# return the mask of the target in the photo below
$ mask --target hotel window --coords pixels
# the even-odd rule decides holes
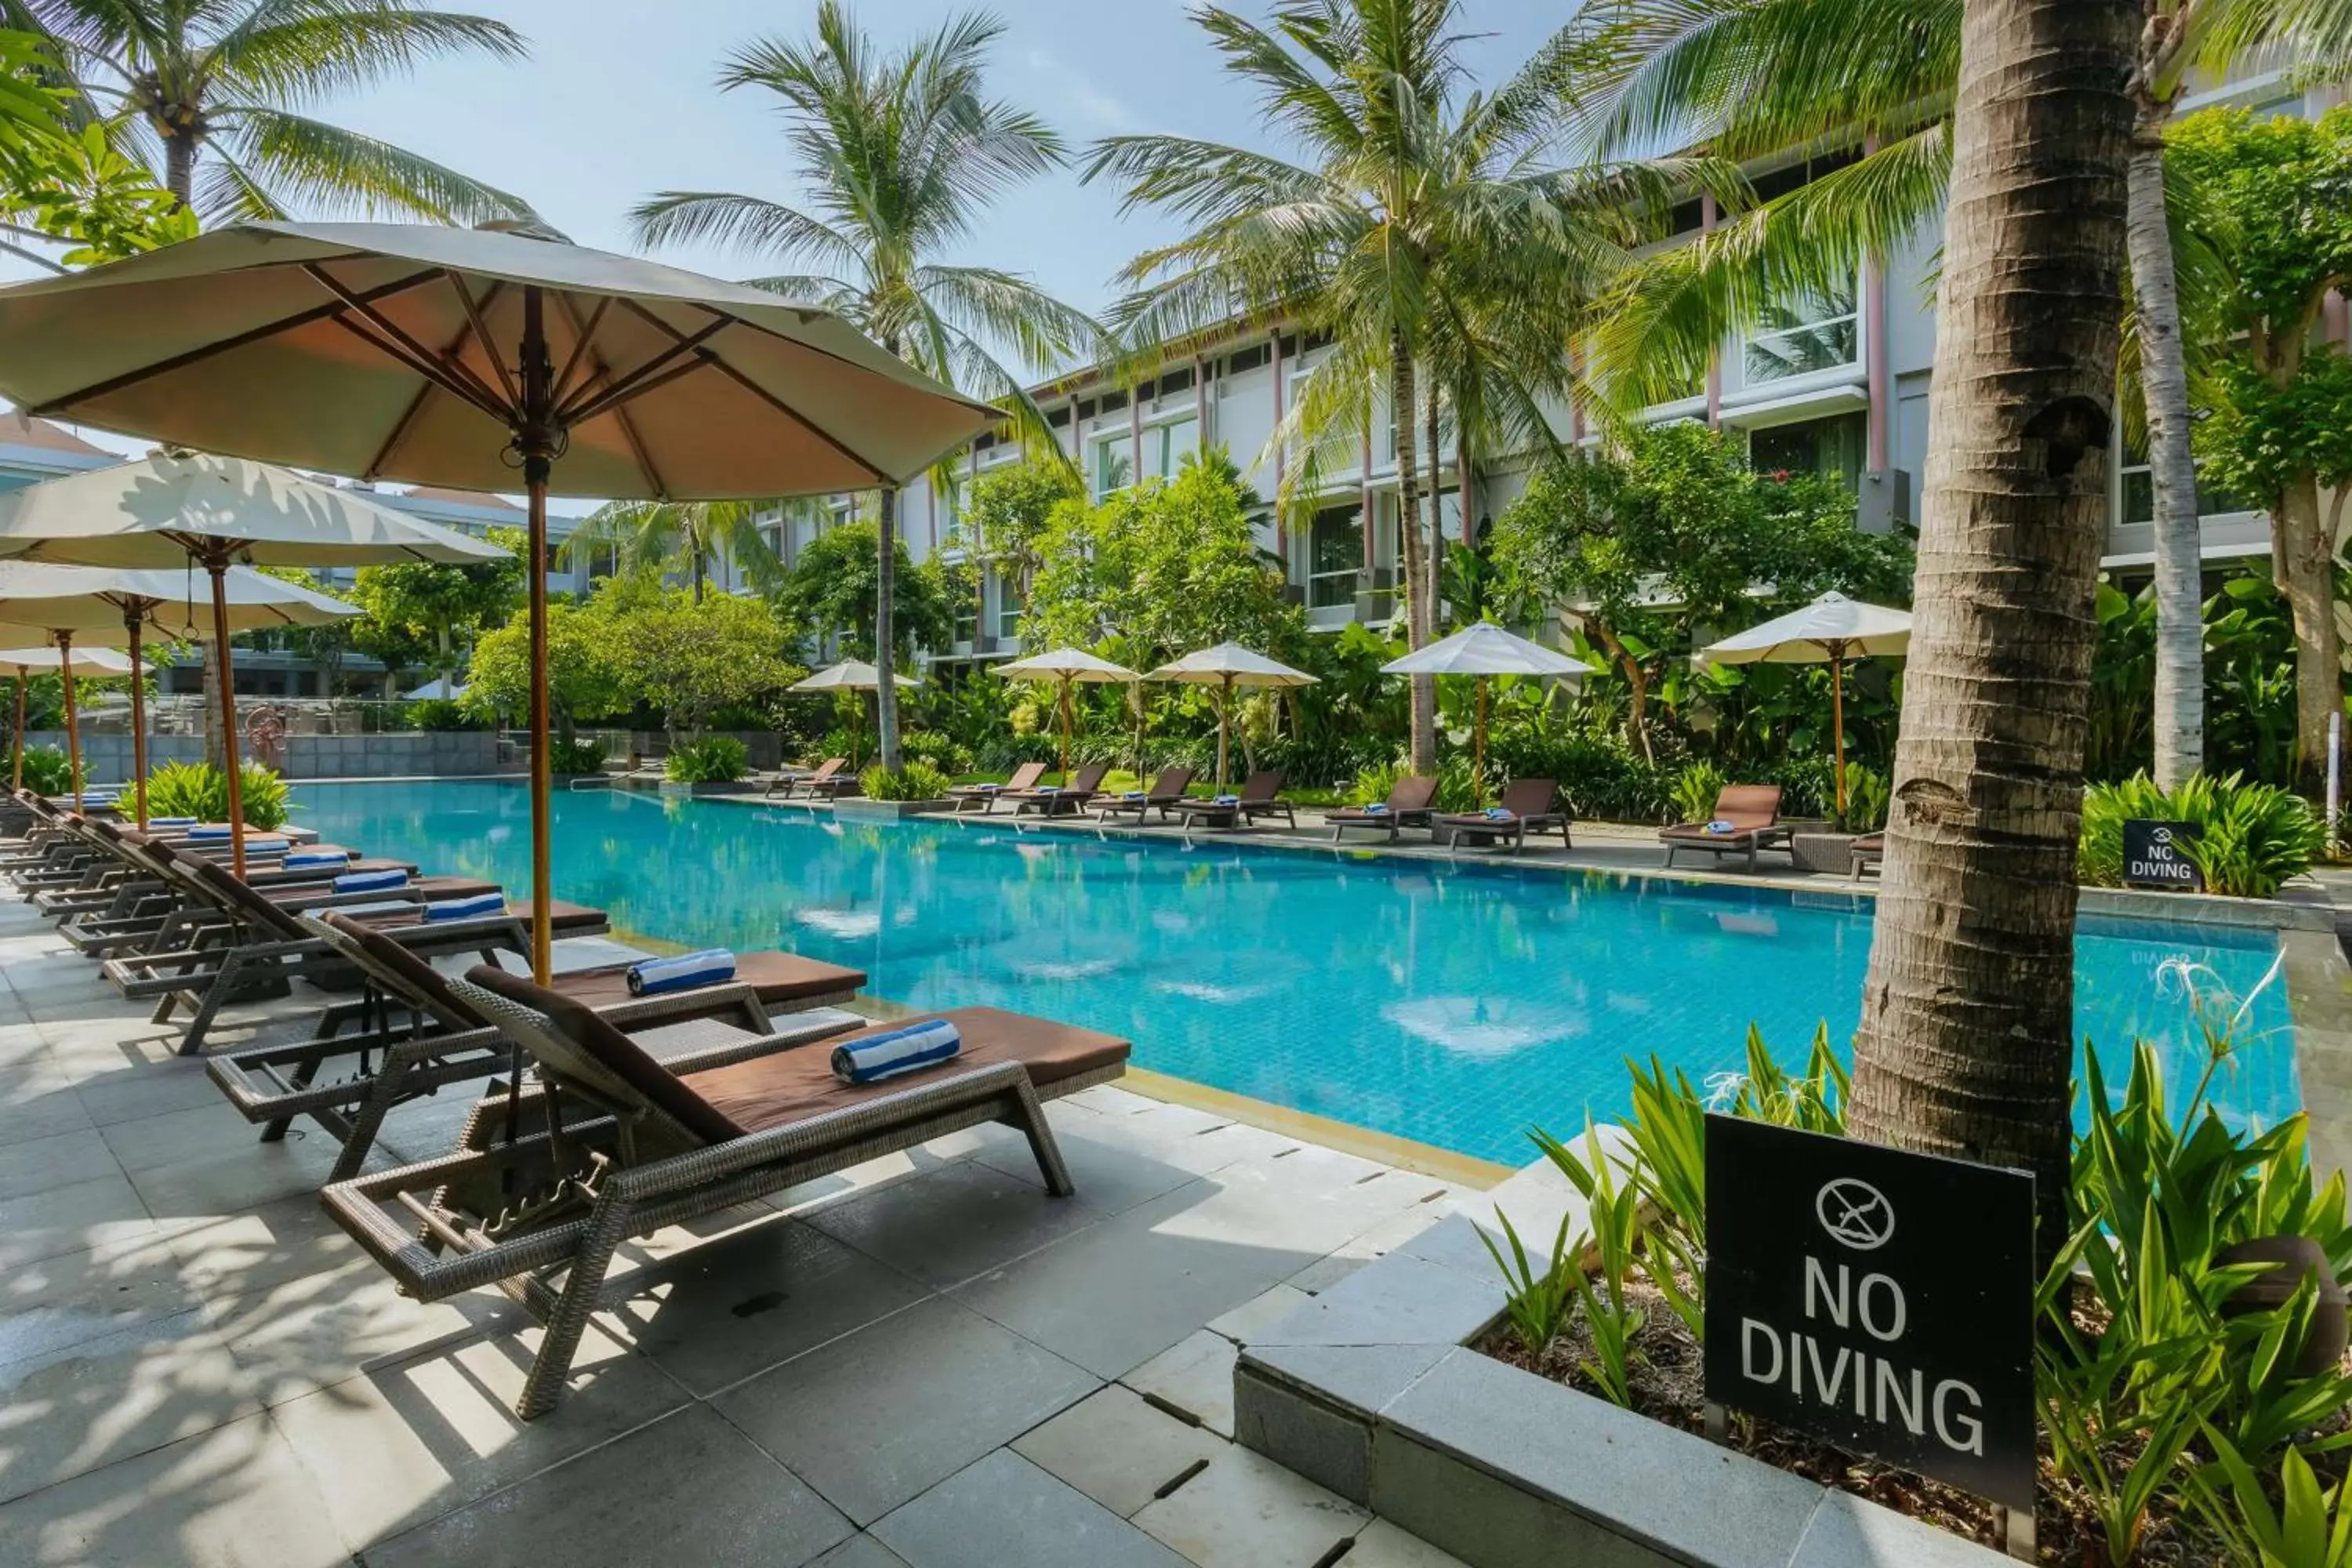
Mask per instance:
[[[2120,492],[2116,521],[2119,525],[2149,524],[2154,521],[2153,478],[2146,451],[2136,443],[2127,441],[2119,457],[2118,473]],[[2199,516],[2205,517],[2263,510],[2247,500],[2205,479],[2200,472],[2196,488]]]
[[[1858,487],[1867,437],[1866,416],[1856,412],[1756,430],[1749,437],[1751,467],[1759,473],[1813,473],[1836,478],[1850,489]]]
[[[1023,598],[1014,584],[1009,580],[999,578],[997,628],[996,636],[1001,639],[1016,638],[1019,634],[1019,624],[1026,607]]]
[[[1196,416],[1187,416],[1147,427],[1143,432],[1143,478],[1148,479],[1172,479],[1180,468],[1184,457],[1195,451],[1198,445],[1198,422]]]
[[[1134,481],[1134,459],[1133,444],[1129,433],[1122,432],[1116,436],[1097,442],[1094,449],[1093,479],[1095,497],[1098,500],[1127,487]]]
[[[1315,514],[1308,535],[1307,602],[1310,609],[1352,605],[1364,557],[1363,518],[1360,504],[1327,508]]]
[[[1856,291],[1851,281],[1832,293],[1807,292],[1786,303],[1770,306],[1745,348],[1746,378],[1750,384],[1775,381],[1854,363],[1858,354],[1858,321]]]

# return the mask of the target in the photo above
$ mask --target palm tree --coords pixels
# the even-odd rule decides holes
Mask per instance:
[[[1864,994],[1849,1123],[1861,1137],[2030,1170],[2038,1177],[2040,1255],[2051,1258],[2066,1236],[2073,1025],[2074,878],[2094,626],[2088,615],[2105,531],[2106,462],[2114,436],[2133,108],[2125,89],[2137,30],[2135,0],[1969,0],[1962,26],[1953,117],[1951,183],[1911,655],[1907,667],[1885,876]]]
[[[679,574],[688,577],[697,604],[705,597],[709,563],[715,560],[733,564],[754,590],[767,595],[782,584],[784,563],[758,525],[760,517],[769,511],[792,510],[799,503],[740,500],[687,502],[622,500],[609,503],[583,520],[560,550],[559,560],[567,567],[610,552],[622,573],[662,578]]]
[[[522,58],[526,41],[507,25],[486,17],[432,10],[404,0],[0,0],[0,22],[42,36],[68,66],[87,119],[119,126],[131,142],[159,162],[164,185],[209,221],[285,217],[293,207],[349,209],[459,223],[529,217],[527,203],[415,153],[296,112],[296,107],[338,90],[362,89],[406,73],[429,58],[479,51],[505,60]]]
[[[885,54],[835,0],[822,0],[812,41],[761,39],[731,55],[719,75],[722,89],[756,89],[773,95],[786,122],[793,174],[812,196],[806,208],[747,195],[670,190],[637,206],[633,216],[642,244],[714,241],[754,248],[779,264],[821,268],[749,280],[837,312],[896,355],[962,391],[1001,402],[1023,436],[1058,451],[1043,414],[997,353],[1007,347],[1033,372],[1099,349],[1100,327],[1016,273],[944,261],[940,253],[967,238],[989,202],[1010,186],[1059,165],[1066,155],[1060,138],[1033,115],[983,94],[984,58],[1003,26],[987,14],[961,14],[906,47]],[[877,512],[881,574],[878,640],[880,752],[885,767],[899,766],[891,626],[897,493],[885,488]]]
[[[1726,335],[1756,326],[1778,300],[1850,288],[1857,267],[1942,218],[1950,171],[1951,110],[1959,63],[1961,0],[1624,0],[1591,16],[1595,51],[1613,58],[1592,73],[1586,122],[1603,148],[1706,128],[1715,150],[1743,162],[1836,140],[1866,149],[1858,162],[1784,196],[1751,208],[1699,242],[1657,258],[1599,341],[1602,358],[1622,401],[1633,405],[1679,394]],[[2158,640],[2154,764],[2168,788],[2202,766],[2202,579],[2190,431],[2190,348],[2177,252],[2196,259],[2194,236],[2175,236],[2168,217],[2162,132],[2189,68],[2219,68],[2246,50],[2289,37],[2313,40],[2314,58],[2352,58],[2352,5],[2344,0],[2145,0],[2132,84],[2137,111],[2130,258],[2135,303],[2124,362],[2137,371],[2153,484]]]
[[[1425,645],[1434,616],[1433,577],[1421,515],[1415,423],[1425,365],[1446,330],[1447,286],[1475,254],[1491,272],[1509,270],[1538,324],[1553,315],[1543,300],[1585,298],[1626,264],[1645,202],[1659,211],[1678,169],[1687,179],[1695,165],[1553,168],[1545,163],[1578,55],[1565,28],[1493,92],[1464,95],[1458,0],[1286,0],[1265,26],[1214,6],[1195,14],[1228,68],[1257,88],[1269,125],[1303,153],[1300,162],[1239,146],[1166,135],[1112,137],[1095,144],[1085,174],[1125,181],[1128,206],[1163,206],[1193,226],[1185,237],[1137,257],[1122,276],[1135,289],[1116,321],[1134,342],[1169,342],[1243,316],[1295,321],[1333,340],[1274,438],[1306,459],[1286,470],[1285,500],[1311,499],[1333,437],[1370,428],[1383,399],[1393,420],[1409,641]],[[1434,681],[1414,679],[1411,760],[1417,772],[1434,767]],[[1557,359],[1566,345],[1555,336],[1543,345]]]

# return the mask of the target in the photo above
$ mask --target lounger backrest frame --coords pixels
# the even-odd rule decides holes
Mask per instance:
[[[478,1011],[508,1039],[520,1046],[532,1058],[543,1078],[633,1121],[650,1121],[679,1138],[699,1144],[708,1142],[683,1125],[572,1039],[551,1016],[462,978],[447,979],[453,994]]]
[[[208,858],[183,857],[173,852],[170,863],[178,867],[217,904],[254,924],[265,928],[282,940],[298,941],[310,940],[310,935],[291,914],[236,877],[227,867]]]
[[[1407,774],[1397,779],[1387,795],[1386,804],[1391,811],[1400,813],[1425,811],[1431,809],[1434,802],[1439,782],[1435,776]]]
[[[1002,787],[1003,792],[1021,792],[1035,788],[1041,781],[1047,764],[1042,762],[1027,762],[1020,764],[1014,769]]]
[[[1546,778],[1515,779],[1506,786],[1497,804],[1516,817],[1533,818],[1557,815],[1559,790],[1556,781]]]
[[[1713,806],[1713,819],[1728,821],[1744,829],[1772,826],[1777,823],[1783,794],[1781,786],[1775,784],[1727,784],[1719,791]]]
[[[1109,770],[1107,763],[1088,763],[1082,765],[1060,789],[1063,794],[1088,795],[1098,792]]]
[[[1148,797],[1153,799],[1173,798],[1181,797],[1192,780],[1194,771],[1191,768],[1179,765],[1161,769],[1146,792]]]
[[[491,1026],[488,1018],[469,1010],[452,1013],[452,1004],[466,1008],[465,999],[455,991],[450,977],[433,971],[433,977],[448,994],[437,994],[430,984],[420,984],[408,966],[429,969],[425,960],[387,936],[353,925],[347,929],[331,910],[325,914],[306,914],[296,917],[300,924],[327,945],[339,957],[353,964],[376,989],[421,1014],[429,1014],[451,1028],[463,1031]],[[369,937],[378,937],[398,958],[378,952]]]
[[[1243,805],[1262,804],[1274,800],[1278,795],[1284,781],[1284,773],[1278,770],[1265,770],[1251,773],[1238,795]]]
[[[828,781],[841,772],[847,764],[847,759],[840,756],[824,759],[804,782],[812,784]]]

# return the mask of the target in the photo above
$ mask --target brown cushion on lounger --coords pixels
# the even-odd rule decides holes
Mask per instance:
[[[764,1004],[773,1005],[862,989],[868,979],[865,973],[783,952],[765,951],[737,954],[733,984],[752,985]],[[625,967],[556,976],[557,986],[562,994],[588,1006],[605,1007],[630,1000]]]
[[[460,999],[448,988],[440,971],[399,942],[363,922],[336,910],[323,913],[320,919],[353,942],[387,973],[397,977],[444,1017],[476,1028],[488,1025],[475,1007]]]
[[[583,1005],[497,967],[478,963],[465,976],[470,983],[546,1016],[597,1061],[690,1132],[712,1143],[730,1142],[745,1131],[646,1053],[622,1031]]]
[[[924,1019],[899,1020],[824,1041],[821,1045],[788,1049],[750,1061],[688,1075],[682,1082],[720,1113],[751,1131],[808,1119],[886,1094],[914,1089],[958,1070],[1008,1060],[1021,1060],[1038,1087],[1123,1063],[1131,1050],[1128,1041],[1094,1031],[990,1007],[971,1007],[930,1016],[953,1021],[961,1035],[961,1051],[951,1063],[873,1084],[852,1086],[835,1078],[829,1063],[833,1048],[887,1030],[905,1027]]]

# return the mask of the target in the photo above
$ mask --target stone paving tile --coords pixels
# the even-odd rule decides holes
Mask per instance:
[[[207,1076],[202,1060],[174,1058],[168,1061],[145,1063],[81,1079],[75,1089],[93,1125],[105,1126],[196,1107],[226,1108],[226,1101]]]
[[[1311,1299],[1308,1293],[1287,1283],[1277,1285],[1247,1302],[1210,1321],[1206,1328],[1243,1345],[1250,1343],[1257,1331],[1270,1327]]]
[[[935,1289],[947,1289],[1097,1224],[1109,1216],[1083,1197],[1051,1197],[1039,1186],[991,1167],[960,1161],[940,1170],[828,1206],[808,1216],[807,1223]]]
[[[1357,1538],[1342,1562],[1349,1568],[1466,1568],[1457,1558],[1441,1551],[1384,1520],[1376,1519]]]
[[[0,1146],[0,1201],[12,1200],[88,1181],[123,1174],[101,1132],[85,1128]]]
[[[872,1532],[914,1568],[971,1568],[983,1563],[1019,1563],[1024,1568],[1186,1568],[1185,1560],[1118,1516],[1013,1453],[999,1449],[877,1522]]]
[[[934,1299],[716,1395],[713,1405],[861,1526],[870,1523],[956,1471],[1093,1392],[1098,1383],[1081,1369],[948,1300]]]
[[[89,1179],[52,1187],[0,1202],[0,1270],[108,1243],[160,1235],[162,1230],[120,1168]]]
[[[1195,1467],[1214,1458],[1227,1445],[1206,1428],[1186,1423],[1151,1405],[1126,1386],[1114,1384],[1014,1440],[1013,1450],[1122,1517],[1130,1517]]]
[[[55,1356],[72,1348],[198,1309],[202,1301],[181,1277],[176,1260],[161,1237],[148,1236],[104,1244],[25,1265],[0,1279],[0,1366]]]
[[[1246,1448],[1232,1445],[1186,1485],[1139,1510],[1133,1522],[1202,1568],[1314,1568],[1339,1543],[1360,1533],[1371,1520],[1370,1513]]]
[[[1108,1213],[1121,1213],[1188,1183],[1201,1173],[1135,1146],[1124,1137],[1125,1129],[1114,1120],[1096,1112],[1062,1113],[1055,1121],[1056,1141],[1082,1200]],[[975,1153],[973,1160],[1041,1187],[1044,1179],[1024,1142],[1017,1140],[988,1145]],[[1049,1108],[1049,1117],[1064,1110],[1059,1103]]]
[[[1203,1328],[1126,1373],[1119,1381],[1127,1386],[1187,1415],[1216,1434],[1230,1438],[1234,1432],[1234,1399],[1233,1380],[1238,1355],[1234,1341]]]
[[[530,1321],[519,1306],[499,1293],[472,1290],[428,1304],[402,1295],[374,1264],[355,1252],[331,1270],[298,1277],[245,1296],[208,1295],[205,1309],[265,1405],[276,1405],[489,1335],[512,1336]]]
[[[801,1568],[847,1538],[852,1528],[844,1517],[709,1407],[698,1404],[447,1515],[366,1549],[368,1568],[440,1568],[446,1564],[560,1563],[571,1568]]]
[[[811,1568],[909,1568],[906,1562],[870,1535],[861,1534],[851,1538],[816,1561]]]
[[[12,1144],[89,1129],[93,1124],[83,1101],[78,1096],[70,1078],[44,1059],[18,1065],[0,1066],[0,1145]]]
[[[0,1560],[19,1568],[341,1568],[352,1561],[352,1548],[333,1526],[316,1484],[268,1416],[256,1414],[0,1505]]]

